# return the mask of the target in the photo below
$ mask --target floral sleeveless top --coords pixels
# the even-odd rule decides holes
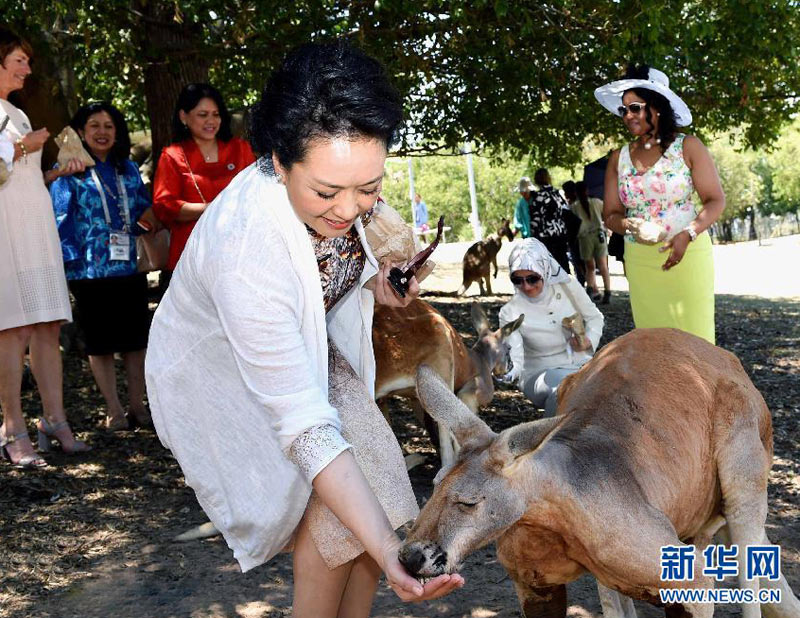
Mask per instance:
[[[677,134],[674,140],[656,163],[644,172],[637,171],[631,160],[628,144],[621,149],[618,166],[618,189],[621,202],[626,209],[626,216],[640,218],[658,223],[667,230],[667,240],[673,237],[687,226],[697,215],[691,171],[684,160],[683,151],[684,134]],[[632,235],[626,235],[627,242],[634,242]]]
[[[321,235],[306,225],[317,260],[322,287],[324,304],[326,313],[337,304],[358,281],[364,268],[366,256],[358,233],[354,225],[343,237],[329,238]],[[366,227],[371,219],[373,211],[372,209],[361,216],[362,225]]]

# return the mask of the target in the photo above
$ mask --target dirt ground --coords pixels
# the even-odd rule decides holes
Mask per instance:
[[[92,444],[95,450],[83,457],[50,456],[53,467],[43,471],[19,471],[3,465],[0,474],[0,617],[191,617],[193,618],[290,616],[292,574],[289,556],[283,555],[243,576],[221,538],[179,544],[169,539],[205,519],[175,462],[151,431],[140,430],[111,435],[96,427],[103,416],[102,400],[93,383],[85,357],[72,350],[65,359],[65,394],[69,417],[78,433]],[[769,489],[768,535],[782,546],[783,570],[795,591],[800,593],[800,426],[800,300],[780,300],[718,295],[717,317],[719,345],[738,354],[773,413],[775,456]],[[467,586],[442,600],[415,605],[403,604],[382,584],[372,615],[386,618],[446,616],[481,618],[519,616],[511,584],[490,546],[469,557],[463,571]],[[428,438],[417,425],[404,401],[391,401],[392,424],[405,451],[425,454],[425,464],[412,471],[413,486],[421,503],[429,497],[437,460]],[[503,386],[482,416],[495,431],[538,417],[518,391]],[[570,618],[588,618],[601,613],[592,579],[585,577],[569,586]],[[469,299],[425,295],[471,343],[475,338],[469,319]],[[632,328],[626,293],[615,293],[612,304],[601,307],[607,319],[604,343]],[[24,397],[25,414],[31,422],[40,414],[39,397],[29,390]],[[483,298],[493,321],[508,295]],[[640,603],[640,616],[663,616],[662,611]],[[738,608],[719,606],[717,616],[738,616]],[[231,444],[230,457],[237,457],[236,444]]]

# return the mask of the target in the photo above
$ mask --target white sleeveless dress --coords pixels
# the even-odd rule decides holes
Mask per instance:
[[[61,247],[50,196],[45,186],[41,169],[41,150],[15,161],[8,181],[0,187],[0,330],[43,322],[68,320],[72,318]],[[7,101],[0,99],[0,125],[7,115],[10,119],[4,133],[12,142],[32,131],[29,119],[23,112]]]

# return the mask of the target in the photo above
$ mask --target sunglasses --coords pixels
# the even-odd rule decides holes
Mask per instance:
[[[514,286],[522,286],[523,282],[528,284],[530,286],[534,286],[542,281],[542,277],[538,275],[533,274],[525,277],[515,276],[514,275],[510,276],[510,280]]]
[[[646,109],[646,103],[635,102],[628,105],[622,105],[618,107],[619,115],[623,117],[629,112],[634,115],[638,115],[644,110]]]

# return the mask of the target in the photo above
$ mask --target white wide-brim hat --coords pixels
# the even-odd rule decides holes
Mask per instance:
[[[624,92],[636,88],[643,88],[651,90],[660,94],[668,100],[674,112],[676,123],[679,127],[691,125],[692,115],[685,102],[669,88],[669,80],[665,73],[650,67],[648,74],[648,79],[626,79],[614,81],[596,89],[594,93],[597,100],[608,110],[620,117],[619,107],[623,105],[622,97]]]
[[[522,177],[518,184],[518,192],[531,191],[531,192],[535,190],[535,187],[531,181],[529,177]]]

